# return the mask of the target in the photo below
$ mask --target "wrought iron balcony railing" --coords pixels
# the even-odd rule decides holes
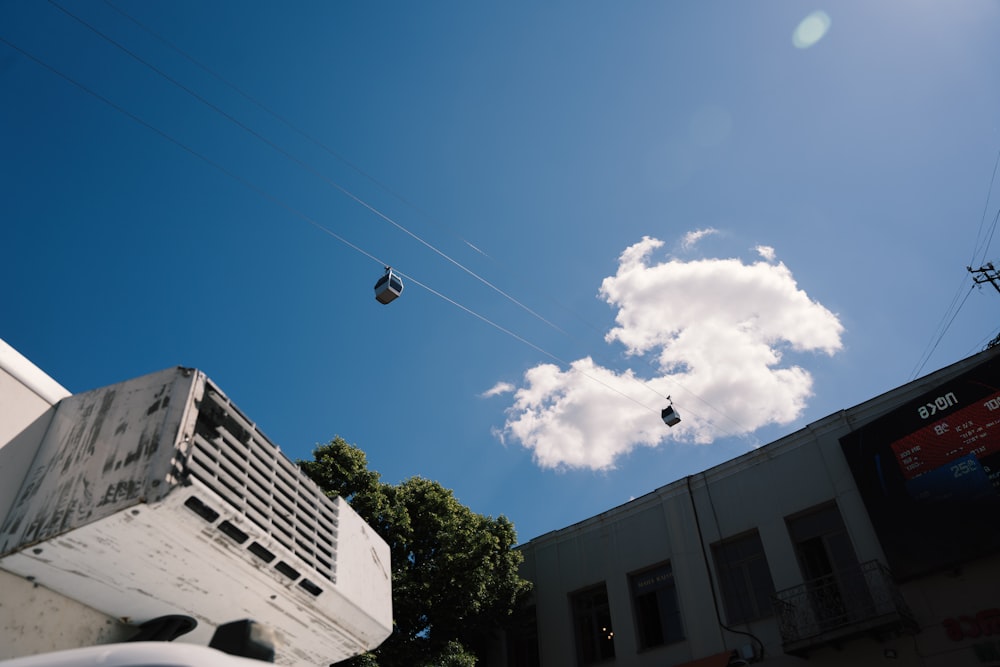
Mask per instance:
[[[843,643],[856,636],[866,634],[886,634],[892,632],[915,632],[918,627],[888,569],[877,561],[867,561],[853,570],[834,573],[776,593],[772,599],[786,653],[801,654],[824,645]]]

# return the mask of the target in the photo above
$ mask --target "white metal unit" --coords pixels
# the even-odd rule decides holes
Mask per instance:
[[[206,644],[218,624],[250,617],[275,629],[279,664],[329,664],[377,646],[391,631],[391,594],[388,545],[343,501],[329,499],[255,427],[201,371],[176,368],[62,399],[0,531],[0,566],[108,614],[137,624],[161,615],[183,613],[199,619],[199,628],[180,640]]]

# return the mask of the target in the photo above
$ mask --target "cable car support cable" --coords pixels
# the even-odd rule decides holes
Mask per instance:
[[[176,79],[147,61],[86,21],[63,7],[53,0],[47,0],[50,4],[129,56],[154,72],[210,109],[296,164],[309,172],[388,223],[395,227],[507,299],[544,323],[560,332],[565,333],[562,329],[495,285],[434,246],[355,194],[309,164],[296,157],[202,96]]]
[[[369,211],[409,236],[547,325],[563,334],[568,335],[566,331],[509,294],[408,229],[380,210],[310,165],[292,154],[208,100],[204,97],[129,49],[108,35],[53,0],[47,0],[50,4],[135,60],[189,95],[199,102],[291,161],[306,170]],[[106,4],[203,69],[233,88],[244,97],[350,166],[357,171],[391,193],[387,188],[338,154],[289,123],[283,118],[181,50],[171,45],[164,39],[106,0]],[[745,431],[744,427],[727,416],[702,397],[691,391],[675,380],[670,380]],[[307,221],[350,246],[359,249],[313,220],[304,215]],[[630,374],[631,379],[664,399],[664,394]],[[280,202],[244,179],[238,179],[273,201]],[[468,245],[482,252],[466,240],[461,239]],[[374,258],[366,252],[360,251],[365,255]],[[282,203],[289,210],[295,210]]]
[[[359,253],[386,267],[384,261],[321,224],[316,220],[269,192],[177,139],[82,83],[76,80],[0,35],[0,41],[42,67],[161,137],[182,150],[199,159],[263,197]],[[402,272],[396,273],[440,298],[559,363],[618,394],[655,414],[662,414],[659,410],[651,407],[594,376],[578,369],[574,369],[570,363],[414,278]],[[331,181],[332,185],[357,202],[393,224],[402,227],[376,209],[337,184]],[[499,289],[494,287],[498,292],[559,331],[566,333]],[[289,154],[232,118],[238,125],[284,154]],[[662,397],[660,393],[645,383],[630,375],[634,381],[639,382]],[[671,380],[711,407],[709,403],[675,381]],[[466,268],[469,273],[489,285],[489,283]],[[723,429],[718,429],[729,435],[735,435]],[[289,155],[296,163],[300,161]],[[226,118],[231,118],[219,109]],[[710,419],[704,420],[714,425]],[[212,104],[204,102],[214,109]]]

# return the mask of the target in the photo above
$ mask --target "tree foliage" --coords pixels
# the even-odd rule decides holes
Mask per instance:
[[[381,483],[378,473],[368,470],[365,452],[338,437],[313,451],[314,461],[299,461],[303,471],[331,496],[342,495],[368,524],[390,545],[392,565],[394,631],[390,637],[372,653],[351,660],[352,667],[419,667],[424,666],[473,667],[492,633],[509,617],[521,595],[526,593],[530,584],[517,574],[522,555],[513,549],[517,537],[513,526],[504,516],[494,518],[475,513],[458,501],[451,491],[437,482],[416,476],[395,485]]]

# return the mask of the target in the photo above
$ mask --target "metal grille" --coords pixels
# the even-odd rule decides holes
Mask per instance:
[[[338,513],[336,505],[329,499],[219,391],[208,382],[196,423],[192,450],[188,465],[188,472],[216,493],[260,530],[332,583],[336,583],[336,564],[338,529]]]
[[[913,617],[888,569],[876,560],[859,564],[856,570],[837,573],[777,592],[772,599],[776,611],[784,646],[808,644],[816,638],[820,644],[834,636],[842,637],[852,631],[890,626],[902,630],[910,630],[916,627]]]

